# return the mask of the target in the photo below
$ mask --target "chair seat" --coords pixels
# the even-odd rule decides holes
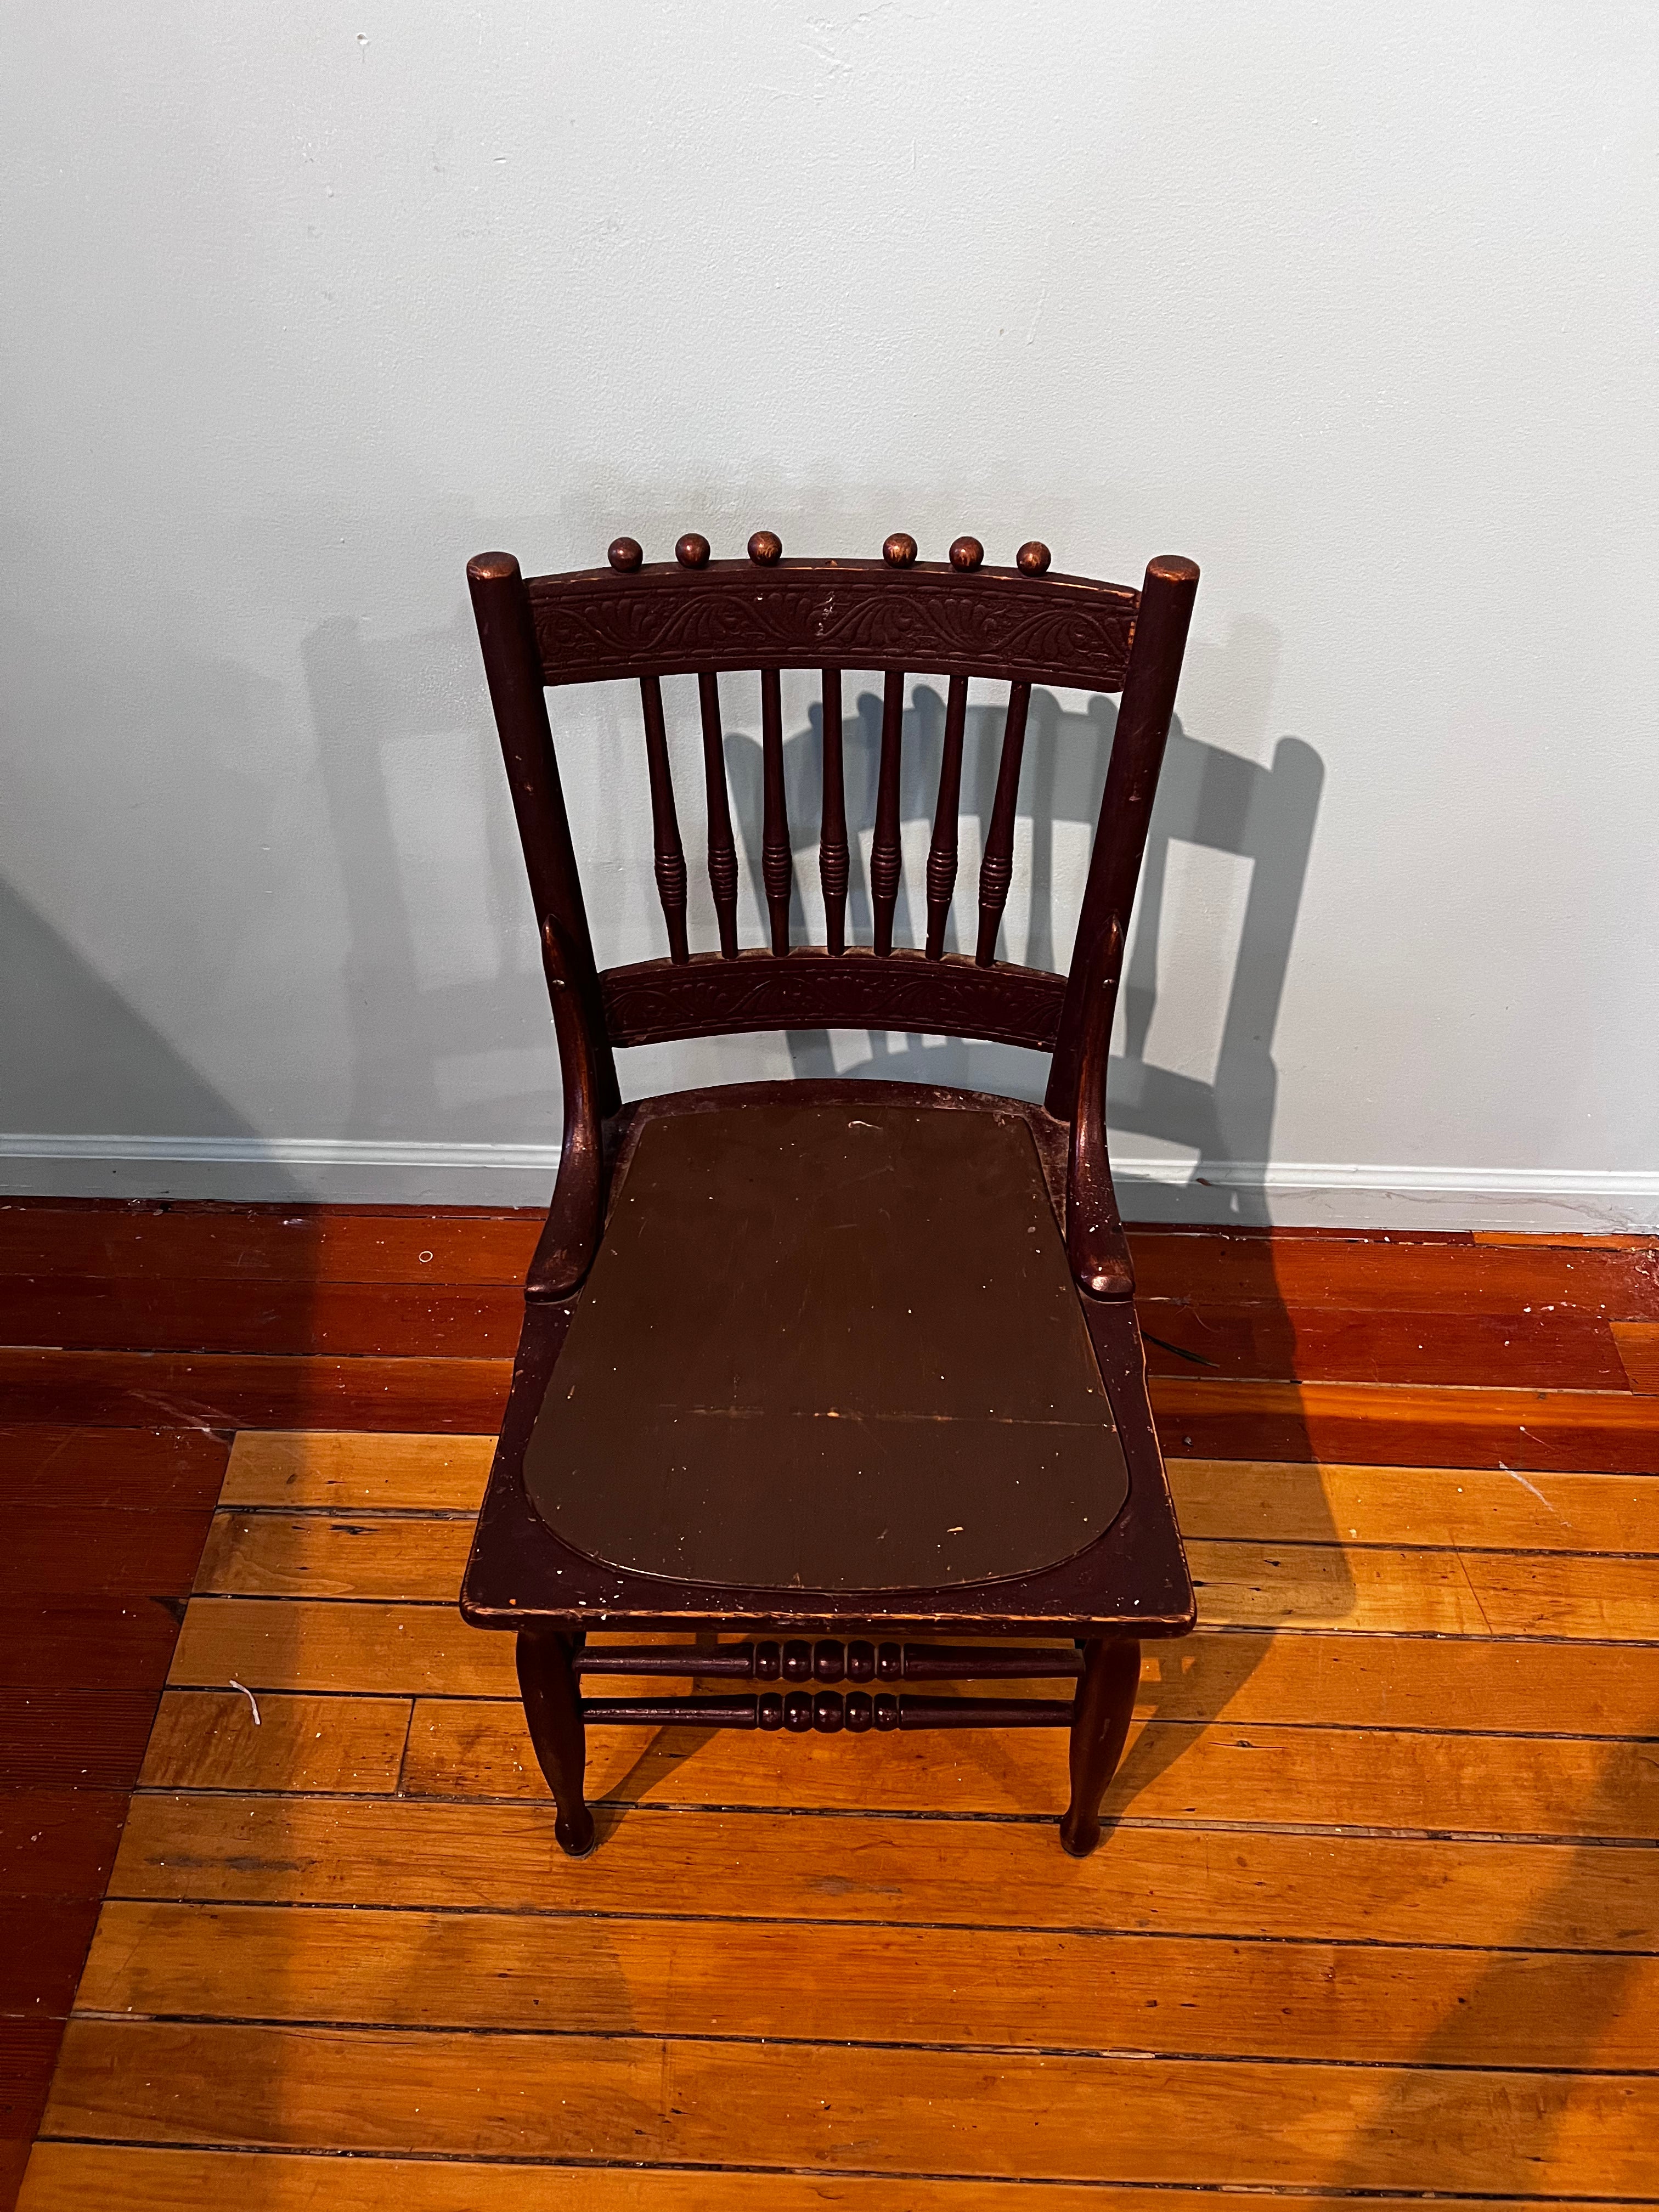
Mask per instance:
[[[841,1593],[942,1588],[1028,1575],[1073,1558],[1109,1528],[1130,1490],[1125,1459],[1027,1120],[1019,1110],[941,1110],[887,1100],[863,1085],[831,1103],[745,1103],[646,1121],[524,1453],[523,1480],[530,1505],[563,1545],[610,1567],[669,1582]]]

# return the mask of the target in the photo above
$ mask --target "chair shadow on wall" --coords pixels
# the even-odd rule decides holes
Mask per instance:
[[[489,805],[486,780],[501,775],[480,686],[477,640],[467,616],[443,629],[371,640],[358,620],[343,616],[322,623],[305,638],[301,652],[329,817],[333,826],[348,927],[341,981],[353,1008],[351,1071],[344,1125],[350,1135],[417,1135],[475,1143],[519,1139],[531,1100],[539,1139],[557,1138],[557,1077],[535,935],[518,902],[522,868],[507,804]]]
[[[0,1127],[7,1131],[92,1138],[133,1132],[227,1139],[256,1136],[251,1126],[210,1083],[14,887],[0,879],[0,1028],[6,1043],[0,1062]],[[280,1168],[272,1167],[273,1200],[292,1194],[289,1180]]]
[[[1172,726],[1155,805],[1121,995],[1122,1050],[1112,1057],[1107,1097],[1111,1128],[1192,1150],[1196,1155],[1188,1183],[1119,1175],[1126,1213],[1169,1222],[1269,1225],[1264,1188],[1245,1179],[1267,1160],[1278,1085],[1272,1046],[1324,779],[1321,757],[1300,738],[1281,738],[1270,767],[1188,735],[1178,714]],[[1146,1051],[1159,994],[1159,960],[1172,846],[1200,846],[1249,862],[1251,878],[1213,1072],[1208,1081],[1149,1061]],[[1115,702],[1098,697],[1084,714],[1067,714],[1051,693],[1033,695],[1019,811],[1029,830],[1030,927],[1023,957],[1034,967],[1060,966],[1053,927],[1056,823],[1075,825],[1085,839],[1097,814],[1115,719]],[[936,692],[919,686],[906,720],[901,819],[923,831],[931,822],[944,724],[944,703]],[[960,1048],[870,1033],[866,1061],[840,1073],[894,1080],[963,1081]],[[813,708],[810,726],[786,744],[786,777],[794,848],[815,852],[823,745],[821,708]],[[882,702],[866,691],[844,732],[849,830],[872,824]],[[996,773],[1000,709],[970,709],[963,763],[963,815],[988,823]],[[740,733],[726,740],[735,812],[757,823],[761,807],[760,744]],[[867,939],[872,921],[863,844],[854,843],[848,932]],[[799,1076],[836,1073],[826,1037],[814,1031],[791,1036],[792,1059]],[[920,943],[923,915],[908,868],[895,922],[896,942]],[[964,849],[946,951],[972,950],[957,925],[977,861]],[[757,838],[747,848],[755,899],[763,912]],[[805,929],[798,876],[793,920],[797,933]]]
[[[1139,1307],[1165,1454],[1177,1462],[1191,1445],[1166,1398],[1184,1383],[1300,1380],[1294,1322],[1277,1281],[1261,1165],[1268,1159],[1278,1087],[1273,1047],[1324,777],[1320,755],[1298,738],[1280,737],[1268,766],[1192,736],[1176,718],[1166,750],[1126,965],[1119,1035],[1107,1082],[1111,1129],[1189,1151],[1195,1156],[1187,1182],[1121,1174],[1117,1182],[1126,1214],[1142,1222]],[[1139,1703],[1144,1719],[1107,1799],[1105,1818],[1121,1817],[1245,1689],[1275,1629],[1339,1624],[1353,1612],[1353,1578],[1331,1517],[1306,1425],[1297,1410],[1279,1414],[1270,1454],[1235,1448],[1218,1458],[1271,1457],[1285,1522],[1303,1546],[1320,1546],[1318,1574],[1300,1578],[1279,1607],[1248,1571],[1229,1571],[1228,1543],[1200,1536],[1193,1565],[1203,1621],[1206,1567],[1215,1557],[1218,1619],[1246,1632],[1149,1649]],[[1173,848],[1184,843],[1237,857],[1250,871],[1212,1072],[1206,1080],[1147,1057],[1172,929],[1167,917]],[[1056,825],[1074,829],[1071,857],[1078,879],[1100,801],[1115,720],[1115,702],[1097,697],[1080,714],[1041,690],[1033,696],[1021,790],[1022,831],[1028,838],[1028,936],[1009,950],[1035,966],[1061,967],[1068,948],[1055,942]],[[908,836],[895,941],[916,945],[922,934],[920,854],[931,823],[944,728],[944,700],[928,685],[916,685],[905,719],[901,815]],[[863,1059],[840,1062],[823,1031],[790,1036],[796,1074],[972,1085],[967,1052],[958,1042],[866,1033]],[[851,860],[848,936],[867,942],[872,918],[866,866],[880,743],[881,700],[866,690],[842,729]],[[962,862],[946,951],[971,950],[978,849],[990,816],[1001,730],[1000,709],[970,708],[963,754]],[[808,931],[800,876],[814,871],[823,751],[822,708],[811,708],[808,726],[786,738],[786,789],[797,865],[793,928]],[[754,736],[729,729],[726,746],[734,815],[744,826],[752,894],[763,912],[758,836],[762,801],[762,748]],[[991,1087],[1040,1097],[1047,1061],[1008,1050]],[[1182,1284],[1181,1245],[1201,1226],[1191,1246],[1194,1264],[1215,1273],[1216,1228],[1229,1231],[1219,1289]],[[1174,1469],[1177,1493],[1205,1483],[1207,1462]],[[1187,1512],[1189,1538],[1206,1523]]]

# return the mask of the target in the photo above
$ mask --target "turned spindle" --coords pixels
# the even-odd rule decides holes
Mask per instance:
[[[994,964],[996,942],[1012,881],[1013,840],[1019,778],[1030,697],[1030,684],[1018,682],[1011,687],[994,799],[979,883],[979,922],[975,960],[981,968]]]
[[[802,1683],[812,1679],[812,1647],[805,1641],[791,1640],[784,1644],[782,1655],[781,1670],[783,1680],[792,1683]]]
[[[944,938],[957,872],[961,773],[969,678],[954,675],[950,680],[936,811],[926,872],[927,917],[925,951],[929,961],[943,957]]]
[[[654,876],[670,940],[671,961],[682,965],[690,959],[686,926],[687,877],[670,769],[659,678],[653,675],[641,679],[653,824]]]
[[[876,814],[870,860],[870,881],[874,916],[874,951],[879,957],[892,955],[895,912],[902,871],[900,805],[904,679],[904,671],[890,667],[884,676],[881,745]]]
[[[819,850],[819,873],[824,904],[827,950],[834,956],[845,952],[846,915],[850,866],[845,810],[841,677],[840,669],[825,668],[823,672],[823,787]]]
[[[704,760],[708,824],[708,871],[716,913],[721,957],[734,960],[738,956],[737,917],[738,866],[732,831],[726,769],[717,677],[714,672],[699,672],[698,682]]]
[[[779,958],[789,950],[789,915],[793,879],[793,864],[785,785],[780,671],[764,668],[761,672],[763,738],[763,816],[762,872],[769,912],[772,952]]]

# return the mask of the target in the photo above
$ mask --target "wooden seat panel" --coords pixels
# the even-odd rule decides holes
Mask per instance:
[[[986,1582],[1033,1572],[1070,1559],[1108,1528],[1127,1496],[1128,1474],[1029,1128],[1019,1112],[947,1111],[856,1097],[831,1104],[754,1103],[651,1120],[641,1131],[526,1453],[524,1480],[532,1504],[564,1542],[605,1564],[672,1579],[779,1589],[893,1590]]]

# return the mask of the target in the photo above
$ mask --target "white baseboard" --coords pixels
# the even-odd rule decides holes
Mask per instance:
[[[1199,1173],[1183,1165],[1171,1174],[1168,1162],[1114,1157],[1114,1172],[1125,1218],[1221,1223],[1231,1218],[1268,1221],[1279,1225],[1365,1229],[1659,1235],[1659,1172],[1557,1169],[1539,1170],[1330,1163],[1206,1164]]]
[[[0,1189],[11,1194],[234,1200],[331,1200],[363,1204],[545,1206],[558,1160],[558,1146],[361,1139],[0,1133]],[[1208,1164],[1197,1176],[1188,1162],[1116,1154],[1113,1164],[1124,1212],[1130,1218],[1200,1222],[1271,1221],[1283,1225],[1581,1233],[1659,1233],[1659,1171],[1442,1167],[1332,1163]]]
[[[256,1201],[310,1200],[378,1205],[481,1205],[545,1208],[551,1194],[559,1157],[559,1145],[300,1138],[0,1134],[0,1187],[11,1194]]]

